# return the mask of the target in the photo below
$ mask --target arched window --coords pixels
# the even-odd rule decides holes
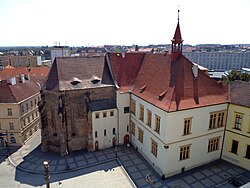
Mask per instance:
[[[113,135],[117,134],[116,133],[116,129],[114,127],[113,129]]]
[[[10,137],[10,142],[12,143],[16,143],[16,141],[15,137]]]

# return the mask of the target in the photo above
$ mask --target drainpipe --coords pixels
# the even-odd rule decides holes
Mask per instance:
[[[229,112],[228,114],[229,108],[230,103],[228,102],[227,109],[227,111],[226,115],[227,113],[226,118],[224,130],[222,144],[220,156],[220,160],[221,159],[223,151],[225,138],[226,129],[228,118],[228,116]]]

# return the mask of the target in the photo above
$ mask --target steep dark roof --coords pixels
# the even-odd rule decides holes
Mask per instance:
[[[113,81],[110,74],[105,58],[106,57],[57,57],[54,62],[48,77],[48,79],[45,85],[45,89],[50,90],[54,89],[59,91],[68,90],[80,89],[100,87],[113,85]]]
[[[230,86],[230,91],[231,103],[242,106],[249,107],[250,107],[250,84],[249,82],[241,81],[234,81]]]
[[[99,100],[93,100],[89,102],[89,107],[90,111],[96,111],[105,110],[112,109],[116,108],[116,100],[110,99],[101,99]]]
[[[171,61],[171,54],[145,54],[144,60],[136,80],[135,85],[132,91],[133,94],[166,111],[170,112],[180,110],[188,109],[205,106],[219,104],[228,102],[228,96],[227,87],[220,84],[210,78],[202,71],[198,69],[198,74],[197,78],[195,78],[192,70],[194,65],[186,58],[181,54],[179,56],[176,61]]]

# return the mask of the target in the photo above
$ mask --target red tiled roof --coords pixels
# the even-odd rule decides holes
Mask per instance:
[[[116,82],[120,88],[120,92],[128,92],[132,89],[132,85],[134,84],[137,77],[138,72],[142,64],[145,53],[126,53],[125,55],[121,53],[108,53],[109,57],[112,71],[114,75],[114,78]]]
[[[35,82],[31,81],[28,81],[24,83],[21,83],[17,81],[15,85],[10,85],[6,80],[2,80],[1,82],[0,80],[0,103],[17,103],[34,95],[37,93],[39,93],[40,89],[39,85]]]
[[[250,84],[249,82],[241,81],[234,81],[230,86],[230,93],[231,103],[242,106],[249,107],[250,107]]]
[[[210,105],[219,104],[223,103],[228,102],[228,93],[227,87],[224,86],[211,79],[205,74],[200,70],[198,70],[198,76],[199,77],[195,78],[192,71],[193,63],[191,62],[181,54],[175,61],[171,61],[171,54],[145,54],[144,60],[136,80],[135,85],[132,91],[133,94],[164,110],[170,112],[181,110],[188,109]],[[143,92],[140,92],[140,88],[147,85]]]
[[[38,82],[42,85],[44,84],[47,78],[48,72],[49,74],[50,67],[33,67],[29,69],[24,67],[16,68],[12,67],[8,67],[0,71],[0,80],[6,80],[10,77],[15,77],[19,78],[21,74],[29,74],[31,79],[32,80]]]

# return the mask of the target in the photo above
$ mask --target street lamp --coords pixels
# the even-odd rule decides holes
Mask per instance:
[[[50,178],[49,169],[49,165],[48,161],[44,161],[43,163],[44,165],[44,169],[45,173],[44,177],[46,184],[46,188],[50,188],[49,180]]]

